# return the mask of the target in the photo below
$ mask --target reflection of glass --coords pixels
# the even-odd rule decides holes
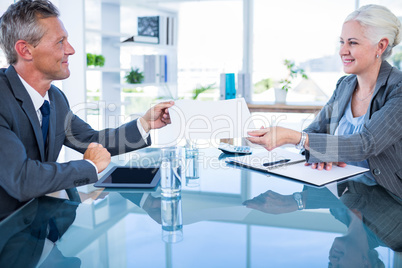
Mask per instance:
[[[162,231],[162,238],[164,242],[171,243],[176,243],[182,241],[183,237],[183,230],[182,213],[181,198],[180,194],[172,198],[162,197],[161,202],[161,209]]]
[[[185,160],[186,160],[185,164],[185,168],[186,186],[191,187],[195,187],[199,186],[199,166],[198,157],[199,153],[198,148],[194,146],[189,146],[191,147],[186,147],[185,152]]]
[[[176,196],[180,194],[181,186],[181,179],[182,165],[181,152],[180,148],[176,147],[167,147],[161,149],[162,156],[162,160],[160,170],[161,168],[161,178],[160,183],[161,187],[161,191],[162,196],[168,197],[172,197]]]

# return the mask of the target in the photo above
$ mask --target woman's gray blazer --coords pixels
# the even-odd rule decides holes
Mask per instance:
[[[379,73],[374,93],[368,109],[368,113],[362,131],[357,134],[336,136],[333,135],[355,89],[357,81],[356,74],[343,77],[339,80],[333,95],[314,120],[305,130],[309,136],[309,144],[310,150],[306,152],[306,158],[309,163],[323,162],[356,161],[368,160],[370,171],[378,183],[396,195],[402,198],[402,72],[391,66],[388,62],[383,61]]]

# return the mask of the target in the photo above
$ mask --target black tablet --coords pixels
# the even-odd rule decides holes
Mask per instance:
[[[108,171],[100,180],[94,184],[95,187],[110,188],[153,188],[157,186],[160,180],[160,174],[159,167],[149,167],[145,168],[135,167],[123,167],[115,166]]]

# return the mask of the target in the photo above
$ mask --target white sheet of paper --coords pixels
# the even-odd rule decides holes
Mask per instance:
[[[277,148],[273,151],[259,154],[254,154],[246,156],[233,158],[228,158],[227,162],[232,163],[237,163],[244,166],[270,173],[279,175],[318,186],[322,186],[332,182],[347,178],[367,171],[369,169],[351,165],[347,165],[346,167],[340,167],[336,165],[333,165],[331,171],[313,169],[309,166],[305,166],[304,156],[286,150],[281,148]],[[271,168],[264,167],[263,163],[280,160],[285,158],[292,159],[288,163],[277,167]]]
[[[303,162],[295,164],[272,170],[270,172],[290,178],[294,178],[298,180],[303,181],[315,185],[320,186],[336,181],[346,178],[368,171],[368,169],[356,166],[350,165],[345,166],[347,167],[340,167],[336,165],[333,165],[331,171],[313,169],[309,166],[305,166]]]
[[[247,136],[247,131],[255,129],[247,104],[243,98],[237,98],[237,99],[214,101],[184,100],[179,100],[175,101],[175,105],[169,109],[171,124],[164,128],[164,133],[169,136],[169,140],[173,142],[185,139],[191,140],[198,139],[212,139],[239,138]]]

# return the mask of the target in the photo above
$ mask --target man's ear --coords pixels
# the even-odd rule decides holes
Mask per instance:
[[[388,47],[389,43],[389,42],[388,38],[383,38],[378,42],[377,47],[377,55],[380,55],[381,56],[384,52],[387,47]]]
[[[33,47],[24,40],[18,40],[15,45],[15,49],[19,57],[20,57],[26,60],[30,60],[32,59],[31,48]]]

